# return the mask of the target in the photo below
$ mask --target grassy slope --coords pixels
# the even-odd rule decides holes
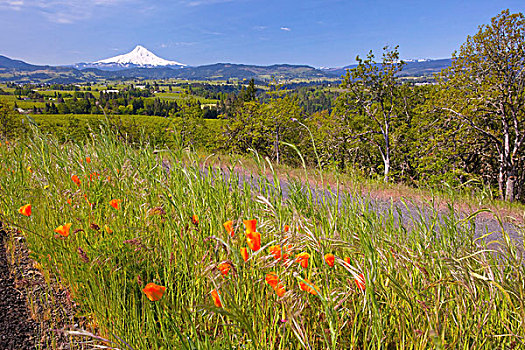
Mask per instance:
[[[211,169],[202,177],[196,154],[175,150],[156,153],[147,144],[138,149],[118,143],[116,136],[103,130],[89,142],[61,144],[37,134],[20,145],[1,146],[0,183],[2,220],[24,231],[33,256],[43,272],[58,273],[80,306],[79,311],[90,316],[98,326],[100,334],[116,341],[124,340],[135,349],[178,348],[192,340],[198,348],[234,347],[289,349],[306,347],[319,348],[383,348],[387,346],[420,349],[437,347],[489,349],[523,345],[525,315],[523,310],[525,269],[512,247],[503,262],[472,241],[472,231],[455,225],[453,218],[417,225],[411,230],[398,226],[392,215],[380,216],[367,206],[345,199],[344,206],[314,203],[303,192],[293,189],[287,199],[262,175],[258,187],[238,186],[236,177],[221,182],[213,178]],[[239,250],[247,245],[242,219],[257,219],[263,247],[243,262]],[[288,246],[288,254],[310,253],[308,268],[303,268],[292,259],[276,260],[267,248],[271,245]],[[149,301],[141,289],[151,281],[168,288],[160,301]],[[265,275],[276,272],[287,292],[280,298],[265,282]],[[64,238],[52,232],[56,227],[68,222],[73,224],[69,237]],[[318,291],[316,295],[309,294],[298,286],[308,278]],[[17,213],[17,208],[28,203],[33,205],[33,214],[26,218]],[[210,292],[214,289],[220,290],[223,308],[214,307]],[[328,252],[336,255],[335,267],[329,267],[322,258]],[[230,237],[221,224],[234,219],[234,236]],[[222,261],[232,266],[227,276],[222,276],[217,268]],[[361,272],[364,276],[366,288],[362,291],[354,281]],[[110,199],[122,199],[118,210],[109,205]],[[82,180],[79,187],[69,179],[74,173]],[[192,224],[191,215],[198,215],[199,225]],[[255,162],[256,168],[265,173],[262,163]],[[291,226],[288,232],[283,231],[284,224]]]

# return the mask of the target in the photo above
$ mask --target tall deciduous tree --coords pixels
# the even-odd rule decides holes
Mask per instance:
[[[519,171],[523,171],[523,161],[520,161],[525,139],[525,19],[522,13],[512,14],[505,10],[491,20],[490,24],[481,26],[477,34],[468,37],[458,52],[454,54],[452,66],[441,74],[441,109],[450,116],[455,118],[465,125],[481,139],[485,140],[491,149],[487,149],[486,153],[491,152],[497,156],[499,168],[497,178],[501,198],[513,202],[518,188],[523,185],[518,179]]]
[[[341,85],[343,92],[336,103],[335,115],[343,120],[342,125],[347,125],[351,130],[348,136],[357,140],[361,140],[369,144],[375,145],[380,154],[384,167],[383,171],[385,181],[389,181],[393,153],[392,144],[393,130],[406,115],[408,110],[405,106],[406,102],[402,95],[403,90],[397,80],[396,74],[401,71],[404,63],[400,61],[397,47],[392,50],[385,46],[381,64],[375,61],[375,57],[371,51],[365,60],[357,56],[358,66],[348,71]]]

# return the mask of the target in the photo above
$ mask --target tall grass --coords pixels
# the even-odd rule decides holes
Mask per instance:
[[[377,212],[367,199],[337,191],[331,194],[304,188],[300,181],[292,181],[285,189],[274,179],[262,175],[272,164],[255,156],[261,176],[244,177],[234,171],[235,164],[229,164],[229,169],[206,166],[207,161],[184,149],[155,149],[146,142],[132,146],[121,143],[111,131],[103,129],[86,141],[62,143],[35,130],[27,139],[0,146],[0,166],[1,222],[23,231],[32,257],[42,271],[56,275],[78,305],[78,313],[89,317],[97,334],[118,344],[121,349],[213,349],[217,348],[276,349],[373,349],[388,348],[411,349],[484,349],[525,347],[524,272],[522,257],[510,240],[499,242],[505,254],[492,252],[481,240],[475,240],[472,226],[458,222],[453,212],[431,215],[423,221],[416,212],[408,225],[398,218],[403,213],[394,207],[386,212]],[[239,251],[247,246],[243,222],[247,219],[257,219],[257,230],[262,236],[261,248],[244,261]],[[150,281],[167,288],[161,300],[149,301],[142,289]],[[264,280],[269,272],[277,273],[287,292],[280,298]],[[290,258],[277,260],[267,249],[274,245],[287,246]],[[54,232],[56,227],[72,222],[71,234],[64,238]],[[308,268],[301,267],[293,257],[301,252],[309,252]],[[33,210],[31,217],[19,215],[18,207],[31,203]],[[220,292],[222,307],[215,306],[210,293],[214,288]],[[223,276],[217,267],[222,261],[231,264],[229,275]],[[336,255],[336,263],[332,268],[322,259],[327,252]],[[234,237],[230,236],[222,225],[229,220],[234,220]],[[366,278],[364,291],[355,281],[361,273]],[[319,292],[315,296],[301,289],[300,282]],[[121,199],[119,210],[109,206],[111,199]],[[76,174],[82,182],[78,186],[70,179]],[[192,215],[198,216],[198,223],[192,223]]]

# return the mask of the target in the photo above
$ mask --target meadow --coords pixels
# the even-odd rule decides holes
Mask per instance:
[[[409,226],[396,221],[393,207],[385,213],[376,212],[369,201],[355,193],[345,193],[344,186],[336,186],[332,201],[308,185],[308,172],[297,178],[290,177],[286,196],[275,177],[266,177],[273,164],[253,154],[258,169],[248,181],[233,169],[243,165],[238,160],[212,166],[209,159],[174,143],[167,147],[154,146],[144,139],[127,144],[113,128],[102,127],[89,133],[87,139],[65,140],[47,135],[33,126],[27,137],[0,144],[0,213],[4,228],[21,232],[35,265],[50,284],[53,275],[77,306],[76,312],[90,320],[85,331],[98,335],[99,346],[123,349],[414,349],[473,349],[520,348],[525,346],[524,329],[525,272],[520,250],[508,239],[498,242],[499,252],[489,249],[483,238],[474,239],[474,227],[466,225],[475,214],[459,222],[453,211],[432,215],[425,222],[414,212]],[[79,338],[75,347],[83,348]]]

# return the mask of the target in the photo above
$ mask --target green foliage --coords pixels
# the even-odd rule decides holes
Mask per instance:
[[[417,211],[410,212],[407,223],[395,216],[395,207],[383,213],[375,211],[371,203],[357,194],[340,192],[330,201],[308,196],[314,189],[291,183],[287,197],[283,196],[275,180],[268,179],[264,160],[250,187],[236,172],[222,176],[212,167],[202,168],[195,154],[176,147],[160,152],[146,141],[136,148],[120,141],[118,130],[111,127],[92,133],[87,141],[61,143],[34,130],[30,137],[0,149],[0,221],[22,232],[36,266],[43,275],[55,274],[77,306],[77,311],[95,325],[97,333],[115,342],[117,348],[150,349],[215,349],[219,348],[270,349],[381,349],[388,348],[411,349],[445,348],[474,349],[519,348],[524,346],[525,271],[521,254],[508,239],[499,243],[504,253],[493,252],[480,240],[473,240],[472,216],[458,224],[456,213],[431,212],[425,220]],[[261,233],[262,249],[251,253],[246,263],[240,256],[240,249],[247,246],[242,219],[257,219],[257,231]],[[149,301],[142,289],[150,281],[167,288],[159,301]],[[264,280],[270,271],[278,276],[287,292],[280,298]],[[268,245],[289,246],[290,258],[278,260],[268,251]],[[294,259],[299,252],[310,253],[309,265],[304,269]],[[69,221],[72,225],[69,237],[62,237],[53,231]],[[32,203],[32,214],[29,218],[18,214],[18,207]],[[210,293],[214,288],[220,291],[222,307],[214,306]],[[234,236],[224,230],[223,222],[234,220]],[[328,252],[335,255],[335,266],[329,267],[323,258]],[[222,261],[232,266],[226,277],[217,268]],[[308,286],[319,290],[315,296],[299,287],[307,280]],[[109,206],[111,199],[121,199],[119,210]],[[362,273],[365,288],[359,288],[355,280]],[[70,179],[73,173],[81,179],[79,186]],[[70,347],[83,347],[73,338]],[[198,223],[192,223],[192,215],[198,216]]]

